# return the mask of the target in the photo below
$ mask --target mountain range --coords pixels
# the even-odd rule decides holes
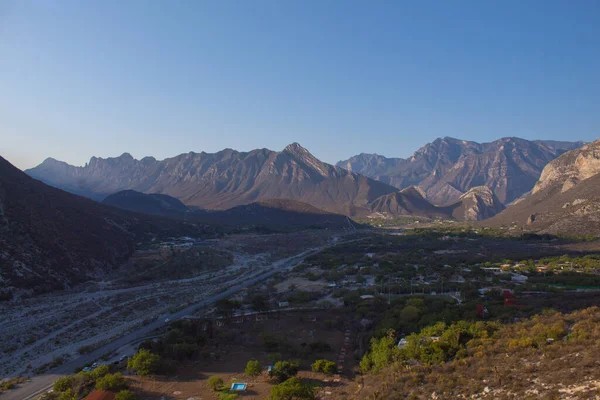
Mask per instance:
[[[318,160],[307,150],[295,142],[279,152],[264,149],[242,152],[228,149],[215,153],[188,153],[160,161],[150,157],[137,160],[127,153],[115,158],[102,159],[94,157],[84,167],[77,167],[49,158],[38,166],[25,172],[31,176],[53,186],[98,200],[124,190],[169,195],[181,201],[185,206],[211,210],[223,210],[242,205],[276,199],[302,202],[328,212],[363,217],[376,213],[390,216],[405,215],[451,218],[467,216],[471,219],[481,219],[497,211],[498,203],[488,206],[486,201],[470,202],[479,205],[477,211],[455,214],[450,209],[464,207],[463,199],[481,196],[481,191],[461,198],[468,190],[458,196],[452,203],[450,208],[443,209],[434,206],[419,192],[402,192],[393,186]],[[497,202],[497,197],[487,197]]]
[[[361,174],[401,189],[411,186],[417,186],[422,189],[427,199],[434,204],[445,205],[458,201],[469,189],[480,186],[487,186],[505,206],[532,189],[546,164],[566,151],[583,146],[584,142],[532,141],[511,137],[502,138],[489,143],[479,143],[444,137],[427,144],[418,150],[409,159],[389,158],[375,154],[361,154],[337,163],[338,167]]]
[[[288,199],[307,203],[326,211],[348,215],[357,215],[368,211],[368,204],[379,196],[397,191],[397,189],[383,183],[320,161],[295,142],[279,152],[264,149],[242,152],[228,149],[215,153],[189,153],[159,161],[149,156],[138,161],[127,153],[115,158],[102,159],[94,157],[83,167],[76,167],[49,158],[38,166],[25,172],[31,176],[53,186],[99,200],[118,191],[129,189],[145,193],[159,193],[173,196],[187,205],[206,209],[221,210],[258,201],[277,199]]]

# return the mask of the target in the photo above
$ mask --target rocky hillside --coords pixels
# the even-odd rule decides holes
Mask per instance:
[[[397,345],[399,337],[390,332],[387,337],[372,342],[371,356],[378,356],[373,360],[366,358],[361,363],[362,368],[370,370],[362,376],[361,386],[352,399],[449,399],[563,399],[567,400],[584,399],[597,399],[600,385],[600,371],[597,367],[600,347],[600,308],[594,307],[567,314],[549,311],[523,321],[503,326],[496,322],[480,321],[475,322],[463,321],[453,324],[437,323],[405,338],[406,345],[399,349]]]
[[[369,203],[380,196],[398,191],[394,187],[322,162],[295,142],[279,152],[263,149],[243,152],[227,149],[214,154],[204,153],[189,153],[159,161],[151,157],[137,160],[127,153],[119,157],[104,159],[94,157],[83,167],[76,167],[51,159],[32,169],[25,171],[31,176],[53,186],[101,200],[114,192],[130,189],[145,193],[163,193],[179,199],[188,206],[221,210],[258,201],[277,199],[286,199],[300,201],[330,212],[355,215],[368,211]]]
[[[578,149],[569,151],[548,164],[541,173],[540,179],[536,184],[531,193],[510,206],[503,212],[485,223],[491,225],[517,225],[529,230],[558,234],[581,235],[600,235],[600,168],[600,139]]]
[[[361,154],[344,161],[340,161],[337,165],[350,171],[362,174],[402,189],[412,185],[419,186],[426,194],[427,199],[436,204],[444,205],[455,202],[471,188],[482,185],[489,187],[502,203],[507,204],[532,189],[545,165],[564,152],[582,146],[583,142],[529,141],[522,139],[509,137],[500,139],[490,143],[478,143],[446,137],[437,139],[418,150],[409,159],[391,158],[369,154]]]
[[[375,200],[371,205],[371,210],[373,214],[380,214],[384,216],[422,216],[430,218],[455,219],[461,221],[477,221],[492,217],[505,208],[489,188],[484,186],[474,187],[460,197],[458,201],[446,206],[437,206],[433,205],[426,200],[424,196],[424,192],[418,187],[411,186],[399,192],[383,196]]]
[[[452,207],[452,214],[455,219],[462,221],[478,221],[493,217],[504,209],[503,205],[494,193],[486,186],[477,186],[479,187],[474,187],[460,197],[458,202]]]
[[[207,226],[154,217],[143,218],[49,186],[28,176],[0,156],[0,290],[6,290],[12,287],[43,291],[66,287],[84,280],[101,277],[127,259],[134,249],[135,243],[154,237],[165,237],[179,235],[199,236],[212,233],[212,229]]]

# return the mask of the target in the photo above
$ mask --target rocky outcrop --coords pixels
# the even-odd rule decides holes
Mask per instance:
[[[600,139],[578,149],[567,152],[562,156],[548,163],[541,173],[539,180],[534,187],[532,193],[537,193],[551,187],[559,185],[561,192],[565,192],[571,189],[581,182],[599,173],[600,171]]]
[[[495,194],[486,186],[479,186],[471,189],[460,197],[459,202],[455,206],[452,214],[454,218],[464,221],[478,221],[490,218],[502,211],[505,208]]]

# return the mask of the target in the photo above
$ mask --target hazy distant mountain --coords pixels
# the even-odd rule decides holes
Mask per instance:
[[[103,276],[109,271],[119,266],[133,251],[136,242],[153,237],[184,235],[197,236],[214,231],[209,227],[193,223],[128,213],[49,186],[28,176],[0,156],[0,290],[12,287],[32,289],[40,291],[62,288],[84,280]]]
[[[572,150],[551,161],[543,170],[539,180],[529,195],[523,197],[498,215],[486,222],[490,225],[517,225],[529,230],[554,233],[577,235],[584,235],[589,234],[600,235],[600,139],[578,149]]]
[[[583,146],[583,142],[533,141],[510,137],[500,139],[490,143],[479,143],[446,137],[437,139],[418,150],[409,159],[389,158],[373,154],[361,154],[337,163],[338,166],[353,172],[359,173],[401,189],[414,185],[423,189],[428,200],[436,204],[449,204],[456,201],[471,188],[479,186],[488,186],[503,204],[507,204],[532,189],[543,168],[547,163],[566,151]]]
[[[301,201],[327,211],[352,215],[360,214],[368,210],[370,202],[382,195],[398,191],[394,187],[322,162],[295,142],[280,152],[263,149],[243,152],[227,149],[214,154],[204,153],[189,153],[159,161],[149,156],[138,161],[126,153],[119,157],[105,159],[93,157],[84,167],[75,167],[52,159],[48,159],[26,173],[49,184],[71,192],[85,195],[95,199],[101,199],[115,192],[129,189],[145,193],[163,193],[177,198],[187,205],[210,209],[225,209],[262,200],[285,199]]]
[[[350,229],[360,226],[343,215],[329,213],[308,204],[292,200],[274,200],[258,202],[237,206],[227,210],[219,210],[209,211],[186,206],[174,197],[162,194],[146,194],[130,190],[125,190],[106,197],[102,203],[134,212],[172,217],[205,224],[248,229],[255,228],[265,230],[275,230],[284,231],[313,228]]]

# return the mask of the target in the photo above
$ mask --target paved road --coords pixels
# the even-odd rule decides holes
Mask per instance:
[[[149,324],[138,328],[134,331],[119,338],[87,354],[78,357],[43,375],[33,377],[31,380],[16,389],[0,394],[0,400],[28,400],[48,390],[59,377],[65,375],[73,373],[77,368],[95,361],[105,354],[116,350],[139,339],[149,335],[152,331],[165,325],[164,318],[174,319],[191,314],[221,299],[229,297],[236,292],[263,280],[284,269],[288,269],[302,262],[306,257],[318,253],[328,246],[306,251],[284,261],[278,261],[267,271],[249,278],[241,283],[236,284],[221,292],[170,315],[164,316]]]

